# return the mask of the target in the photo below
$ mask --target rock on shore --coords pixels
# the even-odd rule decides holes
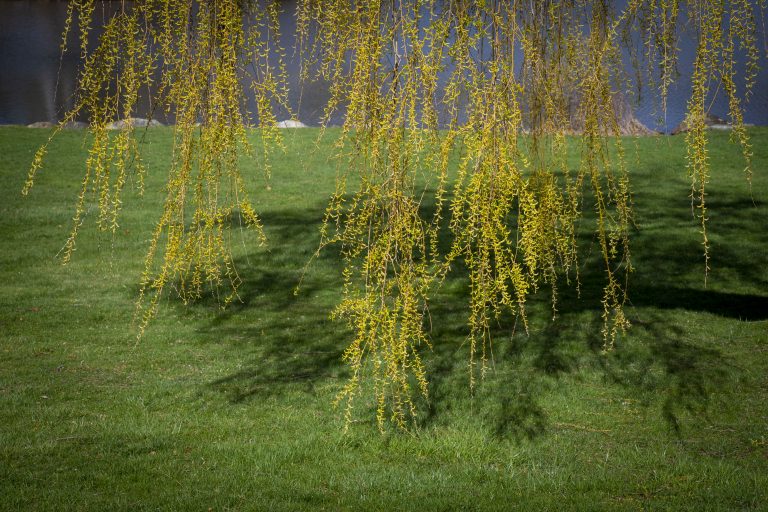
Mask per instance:
[[[130,123],[134,128],[153,127],[164,126],[163,123],[153,119],[139,118],[128,118],[130,119],[121,120],[110,123],[105,126],[109,130],[117,130],[124,129]]]
[[[284,121],[277,122],[276,125],[279,128],[306,128],[307,125],[297,120],[282,120]]]

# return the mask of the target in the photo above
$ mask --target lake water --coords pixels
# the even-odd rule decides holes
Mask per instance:
[[[76,50],[66,53],[62,59],[59,48],[66,12],[66,2],[32,1],[0,1],[0,124],[26,124],[39,121],[52,121],[61,117],[62,112],[71,107],[79,62]],[[682,38],[681,77],[670,91],[665,125],[659,125],[651,100],[639,105],[637,111],[638,118],[647,125],[668,131],[682,120],[690,88],[690,70],[694,47],[693,41]],[[289,60],[288,67],[291,83],[291,104],[301,120],[310,125],[318,125],[328,96],[328,86],[322,83],[302,84],[298,83],[298,64]],[[764,53],[761,71],[744,119],[748,123],[768,126],[768,59]],[[293,23],[291,13],[295,6],[294,2],[286,0],[283,20],[284,46],[290,48]],[[711,112],[723,117],[727,111],[727,102],[722,94],[714,99]],[[337,124],[342,122],[340,114],[331,121]],[[147,109],[146,103],[141,108]]]

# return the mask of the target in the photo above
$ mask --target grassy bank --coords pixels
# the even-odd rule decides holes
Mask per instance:
[[[348,434],[330,403],[348,374],[340,359],[349,335],[327,315],[339,298],[340,264],[330,251],[313,264],[297,297],[292,293],[307,260],[318,246],[318,226],[336,174],[325,147],[314,149],[315,129],[290,132],[287,153],[276,161],[269,191],[257,171],[250,174],[270,245],[260,248],[250,233],[234,230],[234,250],[243,283],[240,301],[223,312],[210,302],[185,308],[170,298],[138,345],[130,321],[149,230],[157,216],[171,141],[170,129],[150,130],[146,141],[152,193],[140,201],[129,194],[119,237],[83,230],[73,262],[63,268],[55,257],[66,239],[85,156],[82,132],[66,132],[58,139],[29,199],[19,196],[29,163],[48,131],[0,127],[0,466],[0,510],[550,510],[761,510],[768,503],[768,129],[754,130],[755,174],[750,195],[738,149],[727,144],[727,134],[713,133],[711,207],[712,271],[705,289],[699,234],[691,217],[682,138],[648,138],[629,145],[638,230],[633,234],[635,266],[628,315],[634,326],[609,355],[600,354],[600,269],[584,268],[582,299],[564,289],[559,318],[552,323],[546,294],[532,300],[530,335],[500,327],[494,346],[495,368],[471,397],[468,387],[466,333],[466,283],[459,276],[448,281],[432,303],[434,349],[424,353],[431,380],[431,401],[414,433],[379,435],[364,403]],[[584,236],[585,261],[596,248],[588,233]]]

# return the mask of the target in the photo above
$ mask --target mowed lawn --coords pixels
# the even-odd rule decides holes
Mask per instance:
[[[64,267],[56,257],[67,238],[86,153],[83,132],[65,132],[53,143],[47,164],[28,199],[19,195],[33,154],[49,131],[7,127],[0,130],[0,510],[768,510],[768,129],[753,129],[755,175],[749,188],[738,148],[728,144],[728,133],[712,133],[710,204],[711,271],[705,288],[700,234],[692,217],[682,137],[663,137],[626,140],[637,219],[632,245],[637,271],[632,275],[628,315],[634,326],[610,354],[601,354],[600,303],[603,272],[592,263],[599,249],[584,220],[581,299],[563,284],[558,318],[553,321],[546,292],[531,298],[529,334],[506,318],[495,333],[493,369],[471,394],[467,369],[467,281],[460,271],[450,277],[431,301],[433,349],[423,348],[432,394],[412,432],[377,432],[370,401],[361,399],[348,432],[332,401],[349,375],[340,357],[350,337],[345,326],[328,318],[340,295],[341,266],[332,248],[310,265],[297,296],[293,292],[319,240],[318,228],[338,170],[329,157],[333,132],[316,148],[316,129],[287,131],[287,153],[276,157],[269,191],[255,162],[243,162],[270,243],[260,248],[253,234],[235,227],[231,245],[243,283],[240,301],[223,311],[210,299],[186,308],[170,296],[140,342],[131,321],[144,252],[161,204],[172,139],[170,128],[151,129],[143,144],[150,173],[146,198],[127,191],[119,236],[96,233],[93,210],[83,227],[72,263]]]

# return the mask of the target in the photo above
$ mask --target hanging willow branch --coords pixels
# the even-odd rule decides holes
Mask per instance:
[[[353,374],[338,396],[350,421],[355,399],[371,384],[380,428],[389,421],[404,429],[417,413],[416,395],[428,396],[427,374],[420,353],[430,342],[425,326],[429,297],[452,268],[466,267],[470,282],[467,323],[471,384],[487,368],[493,325],[506,315],[518,317],[527,329],[526,303],[530,294],[545,287],[551,291],[553,315],[557,312],[559,283],[579,284],[576,228],[585,208],[593,210],[605,281],[602,298],[604,347],[609,350],[629,323],[623,311],[632,264],[628,234],[633,221],[630,181],[624,159],[622,103],[629,92],[625,58],[632,58],[638,87],[655,88],[663,108],[677,72],[677,41],[682,29],[691,30],[699,40],[686,123],[692,205],[702,233],[706,270],[709,266],[706,189],[710,174],[705,123],[709,102],[718,88],[728,97],[735,138],[742,146],[748,174],[752,149],[743,126],[742,99],[749,98],[758,60],[754,6],[747,0],[630,0],[620,13],[609,2],[594,0],[298,0],[296,35],[302,78],[323,78],[332,85],[324,119],[343,111],[346,122],[335,147],[345,163],[325,215],[321,247],[338,243],[344,260],[343,299],[332,315],[347,320],[355,335],[343,355]],[[87,114],[93,138],[64,260],[70,259],[91,196],[98,206],[98,229],[116,232],[128,173],[134,173],[141,189],[145,171],[131,121],[114,137],[105,130],[110,120],[132,118],[142,86],[156,85],[155,104],[175,119],[175,141],[164,207],[149,244],[138,303],[139,331],[143,333],[169,285],[186,301],[200,297],[205,290],[224,291],[223,304],[236,297],[239,280],[230,252],[226,224],[237,211],[263,237],[255,206],[249,202],[237,158],[254,150],[246,140],[246,126],[255,119],[267,173],[270,152],[282,145],[274,113],[277,105],[288,109],[284,49],[280,47],[279,1],[141,0],[122,6],[106,22],[96,47],[90,48],[88,35],[94,16],[94,0],[70,2],[67,31],[78,27],[83,64],[77,104],[60,125]],[[43,162],[47,144],[35,156],[24,192],[28,192]],[[246,86],[255,96],[256,112],[245,110]],[[739,77],[735,63],[738,55],[747,55],[746,73]],[[578,155],[568,155],[568,136],[575,136]],[[442,252],[437,240],[448,232],[451,246]],[[569,156],[579,157],[577,168],[567,166]],[[435,209],[426,214],[427,200]]]

